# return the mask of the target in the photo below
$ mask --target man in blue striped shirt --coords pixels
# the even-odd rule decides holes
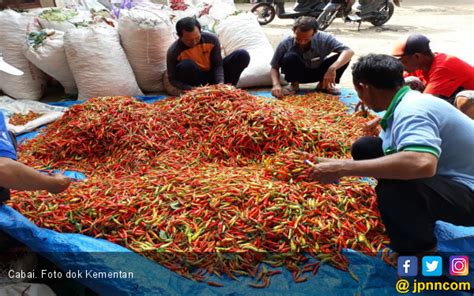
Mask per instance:
[[[442,99],[415,91],[404,85],[403,66],[399,60],[390,56],[373,54],[361,58],[353,67],[352,73],[354,86],[360,98],[366,106],[377,112],[387,110],[380,123],[383,130],[379,137],[364,137],[356,141],[352,147],[353,160],[328,160],[322,159],[320,164],[313,166],[312,179],[325,183],[334,181],[343,176],[367,176],[377,178],[378,182],[376,189],[380,213],[390,239],[392,249],[400,254],[424,254],[436,251],[437,242],[434,232],[436,219],[464,226],[474,226],[474,121],[450,104]]]
[[[350,48],[340,42],[333,36],[327,33],[318,31],[318,25],[315,18],[305,16],[297,19],[293,27],[293,31],[294,35],[288,37],[281,42],[278,46],[271,61],[272,95],[278,98],[299,90],[300,83],[306,83],[319,82],[316,90],[333,94],[338,94],[335,84],[339,82],[354,53]],[[291,83],[291,89],[284,89],[280,83],[280,67],[282,72],[285,76],[285,80]]]

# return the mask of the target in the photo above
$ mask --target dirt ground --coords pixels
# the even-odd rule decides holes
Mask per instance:
[[[355,56],[352,61],[356,60],[359,56],[371,53],[390,53],[393,41],[404,35],[415,33],[425,34],[431,41],[431,47],[433,51],[443,52],[454,55],[474,65],[474,1],[470,0],[403,0],[400,7],[396,7],[392,19],[382,27],[375,27],[368,23],[362,23],[359,32],[357,23],[344,23],[340,17],[325,31],[334,34],[337,38],[355,51]],[[281,19],[276,18],[273,22],[263,27],[274,49],[286,35],[291,34],[292,19]],[[344,74],[341,81],[341,87],[352,88],[351,75],[349,69]],[[251,4],[236,4],[240,10],[250,10]],[[289,2],[284,6],[291,9],[295,3]]]

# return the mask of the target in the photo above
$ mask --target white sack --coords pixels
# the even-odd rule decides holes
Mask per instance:
[[[88,23],[92,20],[92,16],[89,11],[61,8],[52,8],[43,10],[39,15],[37,19],[42,29],[53,29],[59,31],[66,32],[67,30],[76,28],[76,24],[84,24]]]
[[[143,95],[137,84],[133,71],[120,44],[119,35],[116,29],[106,26],[93,26],[86,28],[80,28],[67,31],[64,38],[67,59],[77,85],[79,92],[79,99],[85,99],[93,97],[108,96],[132,96]]]
[[[225,3],[225,1],[218,1],[216,0],[211,3],[211,7],[209,10],[209,15],[213,17],[214,19],[218,20],[222,20],[235,13],[237,10],[234,4]]]
[[[64,33],[60,31],[50,30],[42,30],[36,33],[45,34],[46,37],[42,43],[36,45],[29,42],[25,43],[23,50],[26,58],[41,70],[55,79],[64,87],[66,94],[77,94],[77,89],[72,72],[71,71],[67,62],[64,46]]]
[[[174,29],[168,12],[159,8],[159,5],[153,8],[148,5],[146,10],[143,8],[137,7],[130,10],[122,10],[119,22],[119,32],[122,45],[135,75],[139,87],[144,91],[161,91],[164,89],[163,84],[163,76],[166,71],[166,57],[167,51],[170,46],[175,40]]]
[[[16,76],[0,71],[0,88],[5,93],[12,97],[19,99],[39,100],[42,97],[46,82],[44,74],[37,68],[27,60],[23,53],[22,49],[29,31],[33,29],[33,16],[22,15],[12,10],[0,11],[0,51],[3,55],[4,60],[8,63],[24,72],[23,76]]]
[[[244,49],[248,51],[250,56],[250,61],[249,66],[242,73],[237,86],[238,87],[268,86],[272,85],[271,76],[271,68],[270,63],[273,56],[273,49],[271,45],[257,21],[256,16],[251,13],[244,13],[233,16],[230,16],[219,23],[216,27],[216,32],[227,56],[236,50],[240,49]]]
[[[7,128],[16,135],[32,131],[36,128],[54,121],[61,117],[68,108],[64,107],[54,106],[35,101],[26,100],[18,101],[6,96],[0,96],[0,110],[4,115],[7,124]],[[43,115],[23,125],[15,125],[9,124],[10,117],[17,113],[22,114],[27,114],[31,111]]]

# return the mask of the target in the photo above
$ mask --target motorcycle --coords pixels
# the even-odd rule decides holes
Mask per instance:
[[[330,1],[324,0],[319,0],[315,1],[309,0],[297,0],[297,1],[293,9],[289,11],[285,11],[285,6],[284,8],[285,0],[271,0],[255,1],[250,1],[255,4],[251,9],[251,12],[257,16],[258,21],[260,25],[265,25],[273,21],[276,16],[282,19],[295,19],[301,16],[307,16],[318,17],[323,11],[326,5]]]
[[[393,2],[389,0],[362,0],[358,1],[350,0],[331,0],[324,8],[322,13],[317,18],[320,30],[326,30],[336,17],[342,17],[345,21],[356,22],[360,23],[358,29],[360,29],[361,22],[365,21],[370,23],[375,26],[381,26],[390,20],[394,12],[394,4],[399,7],[400,5],[400,0],[393,0]]]

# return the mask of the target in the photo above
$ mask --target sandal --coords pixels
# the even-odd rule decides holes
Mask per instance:
[[[296,91],[290,88],[285,88],[283,89],[284,95],[284,96],[291,95],[297,94],[296,93]]]
[[[330,95],[334,95],[336,96],[341,94],[341,92],[337,89],[333,88],[327,89],[321,89],[315,88],[316,92],[318,92],[325,93]]]

